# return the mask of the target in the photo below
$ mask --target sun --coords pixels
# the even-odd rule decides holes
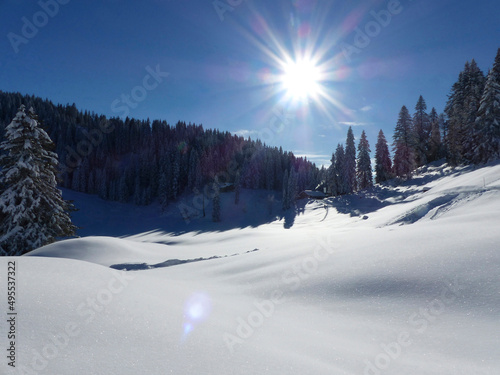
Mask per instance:
[[[290,99],[297,100],[306,100],[310,98],[316,98],[320,90],[321,73],[318,67],[314,61],[310,59],[301,59],[294,61],[289,61],[283,65],[283,73],[281,79],[281,83],[286,94]]]

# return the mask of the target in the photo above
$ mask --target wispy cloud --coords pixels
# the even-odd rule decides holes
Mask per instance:
[[[256,135],[257,135],[260,133],[256,130],[241,129],[233,133],[236,135],[243,137],[248,137]]]
[[[312,152],[302,151],[298,151],[293,154],[297,157],[307,158],[310,161],[314,163],[319,167],[324,166],[329,166],[331,162],[331,153],[330,155],[326,154],[321,154]]]
[[[369,105],[365,106],[360,109],[362,112],[367,112],[373,109],[373,106]]]
[[[363,126],[370,125],[370,123],[364,122],[339,122],[340,125],[351,126]]]

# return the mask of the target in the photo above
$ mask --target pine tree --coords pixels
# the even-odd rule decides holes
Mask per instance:
[[[476,127],[478,136],[477,143],[473,153],[473,162],[478,163],[485,162],[500,157],[500,49],[499,49],[492,69],[489,72],[484,92],[481,101],[476,122]]]
[[[357,190],[356,171],[356,150],[353,132],[351,127],[349,127],[347,135],[345,151],[344,166],[344,172],[346,181],[347,195]]]
[[[345,176],[345,167],[344,169],[345,161],[345,153],[344,148],[342,144],[338,144],[335,154],[335,171],[337,178],[337,191],[339,195],[343,195],[348,193],[347,180]]]
[[[371,152],[368,140],[367,139],[365,131],[363,129],[361,136],[358,146],[357,171],[357,185],[360,190],[364,190],[369,188],[373,186],[373,181],[371,164],[370,153]]]
[[[402,176],[410,177],[415,167],[415,160],[413,146],[415,142],[413,138],[414,134],[412,127],[412,119],[406,106],[403,106],[400,112],[398,120],[393,137],[394,141],[393,143],[394,153],[394,172],[396,176],[404,177]]]
[[[376,147],[375,164],[375,169],[376,175],[375,179],[376,183],[381,183],[386,181],[392,177],[392,163],[388,146],[387,141],[384,134],[382,130],[379,131]]]
[[[430,120],[431,128],[430,139],[427,157],[428,162],[432,162],[437,160],[441,157],[442,147],[440,127],[440,122],[439,117],[435,108],[432,108],[430,115]]]
[[[458,81],[454,84],[445,110],[449,120],[448,124],[447,145],[448,154],[450,163],[457,164],[471,161],[477,141],[477,134],[475,122],[477,117],[481,99],[484,90],[485,80],[484,74],[478,67],[475,61],[473,60],[465,65],[464,71],[460,73]]]
[[[416,111],[413,117],[413,126],[414,136],[413,134],[415,157],[415,162],[417,167],[427,164],[429,151],[429,142],[431,130],[431,125],[427,111],[426,113],[427,107],[424,97],[420,96],[415,108]]]
[[[462,141],[461,137],[463,125],[463,117],[465,97],[465,79],[466,74],[470,69],[470,65],[467,61],[464,71],[460,72],[458,80],[452,87],[451,93],[449,95],[447,104],[445,108],[446,115],[448,116],[448,132],[446,140],[447,158],[450,163],[457,164],[460,162],[462,151],[461,145]]]
[[[471,73],[467,88],[467,94],[465,102],[465,127],[463,143],[462,142],[463,153],[462,157],[466,163],[471,163],[474,158],[474,151],[479,142],[479,132],[476,125],[476,120],[478,116],[478,111],[480,107],[483,94],[485,89],[486,79],[483,72],[479,68],[474,59],[471,62]]]
[[[76,210],[70,202],[63,200],[61,191],[57,189],[57,183],[56,178],[58,163],[57,155],[51,151],[54,145],[47,133],[38,126],[38,119],[32,108],[27,115],[23,104],[13,121],[6,127],[5,140],[0,147],[6,153],[0,157],[0,184],[2,192],[0,196],[0,251],[1,255],[17,256],[44,245],[54,242],[57,237],[67,237],[74,236],[77,228],[71,223],[70,212]]]
[[[331,164],[326,172],[326,180],[327,192],[333,196],[337,195],[338,191],[337,186],[337,178],[335,164],[336,164],[335,153],[333,153],[332,156],[331,160]]]
[[[448,150],[448,128],[449,124],[445,114],[443,113],[439,115],[438,120],[439,124],[439,128],[441,132],[442,138],[441,143],[441,147],[442,151],[441,152],[442,156],[447,158],[449,161]]]
[[[213,200],[212,205],[213,203],[212,212],[212,218],[213,222],[220,222],[221,220],[221,213],[220,198],[220,194],[219,187],[215,184],[214,183],[215,187],[216,185]]]

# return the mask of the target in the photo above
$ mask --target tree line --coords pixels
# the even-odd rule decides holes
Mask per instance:
[[[171,126],[165,121],[110,118],[86,111],[79,111],[75,105],[55,105],[51,101],[21,94],[0,92],[0,137],[20,106],[33,107],[40,120],[40,124],[55,143],[55,151],[60,160],[59,177],[61,186],[84,193],[98,194],[102,199],[146,205],[158,199],[163,207],[175,201],[185,192],[199,192],[217,177],[219,183],[239,183],[239,188],[262,189],[281,191],[285,174],[296,174],[297,190],[313,189],[318,183],[319,169],[306,158],[298,157],[277,147],[270,147],[257,140],[253,140],[217,130],[204,129],[202,125],[188,124],[181,121]]]
[[[425,99],[420,95],[413,116],[405,105],[401,108],[394,131],[392,147],[393,157],[391,156],[387,140],[382,130],[379,132],[375,149],[375,183],[382,183],[395,177],[410,178],[415,169],[434,161],[445,158],[450,165],[487,163],[500,157],[500,50],[499,48],[492,68],[486,76],[480,69],[474,59],[466,64],[457,81],[452,87],[444,112],[439,115],[434,107],[428,113]],[[349,194],[372,186],[372,168],[369,154],[371,150],[363,130],[357,149],[357,157],[352,128],[349,128],[345,145],[339,144],[332,156],[331,163],[328,169],[323,168],[320,172],[328,192],[333,195]]]

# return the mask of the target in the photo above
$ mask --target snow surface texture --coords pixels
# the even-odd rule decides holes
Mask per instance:
[[[398,187],[378,187],[367,193],[321,201],[299,201],[299,213],[285,225],[286,216],[273,221],[257,211],[265,207],[265,192],[244,192],[255,196],[256,204],[247,206],[246,217],[252,224],[226,223],[234,210],[232,193],[222,194],[222,231],[206,217],[184,222],[174,206],[160,219],[150,207],[141,208],[104,202],[94,197],[79,195],[74,203],[83,210],[76,225],[97,226],[106,235],[106,216],[86,221],[83,215],[105,204],[112,226],[107,234],[111,236],[122,219],[124,229],[134,228],[127,220],[140,220],[139,228],[150,222],[154,231],[125,238],[91,237],[60,242],[17,258],[18,298],[17,371],[8,368],[5,356],[0,363],[1,373],[76,374],[291,374],[496,375],[500,373],[500,253],[499,249],[500,165],[490,165],[480,169],[451,169],[436,165],[426,168],[420,176]],[[155,265],[175,259],[214,258],[164,267],[140,267],[127,272],[109,268],[117,264]],[[0,341],[7,348],[6,331],[3,324]],[[3,258],[0,265],[4,276],[9,259]],[[1,282],[0,295],[6,296],[6,282]],[[176,215],[178,224],[169,231],[164,227],[173,223]]]

